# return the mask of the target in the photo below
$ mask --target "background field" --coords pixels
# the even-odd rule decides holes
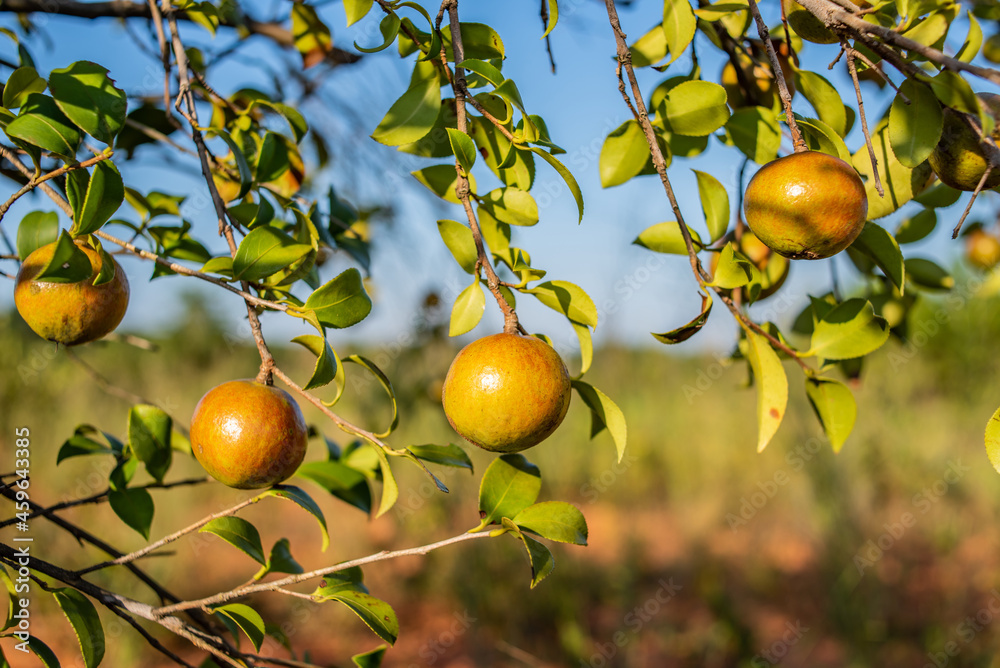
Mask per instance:
[[[599,350],[588,379],[618,401],[629,422],[629,448],[621,464],[606,433],[589,440],[589,418],[577,399],[559,432],[527,455],[543,470],[542,499],[570,500],[582,509],[590,525],[590,547],[555,546],[556,571],[534,590],[529,590],[529,569],[520,544],[508,538],[470,543],[365,569],[369,588],[397,608],[403,630],[387,666],[969,666],[1000,666],[1000,533],[997,528],[1000,481],[982,450],[983,427],[998,403],[996,349],[1000,328],[1000,302],[931,302],[911,322],[912,346],[891,340],[856,385],[859,423],[839,456],[831,453],[803,396],[800,373],[789,367],[792,402],[778,436],[763,454],[755,454],[754,392],[745,391],[746,366],[709,357],[670,357],[663,348]],[[79,422],[88,422],[122,437],[129,403],[107,394],[74,362],[27,332],[17,315],[0,316],[0,445],[9,453],[13,428],[29,425],[33,436],[32,499],[47,504],[104,490],[108,461],[81,457],[55,466],[55,453]],[[477,480],[491,458],[469,448],[477,473],[443,470],[451,495],[434,494],[416,469],[400,463],[400,504],[386,516],[373,521],[304,480],[295,481],[320,501],[330,527],[332,546],[322,554],[316,522],[291,504],[267,501],[242,513],[260,527],[265,546],[288,536],[295,556],[306,568],[455,535],[475,525]],[[195,301],[154,353],[116,342],[88,346],[77,354],[118,384],[157,403],[185,422],[201,394],[220,381],[254,375],[256,355]],[[435,397],[454,350],[432,315],[411,349],[342,347],[341,355],[357,351],[379,359],[397,386],[403,418],[392,444],[457,442]],[[348,666],[350,655],[380,642],[345,609],[271,595],[251,601],[317,663]],[[201,535],[175,543],[175,559],[147,559],[143,566],[183,597],[211,594],[249,579],[257,568],[249,559],[215,538]],[[247,496],[213,483],[153,494],[158,504],[151,535],[158,538]],[[101,555],[40,518],[31,524],[38,556],[70,567],[94,563]],[[33,630],[72,667],[78,655],[69,625],[36,586]],[[154,666],[159,659],[134,632],[104,614],[109,636],[108,667]],[[64,513],[126,552],[142,545],[142,538],[122,525],[106,506],[75,508]],[[384,396],[374,382],[352,391],[337,410],[365,425],[379,426],[389,418]],[[147,589],[125,574],[104,572],[93,579],[151,603]],[[302,350],[280,349],[279,362],[305,380],[311,360]],[[179,455],[169,478],[199,475],[197,463]],[[345,440],[313,411],[306,418],[343,446]],[[154,630],[169,647],[195,660],[184,644]],[[309,458],[320,458],[322,445],[315,440]]]

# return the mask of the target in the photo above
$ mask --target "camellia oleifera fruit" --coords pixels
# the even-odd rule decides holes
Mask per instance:
[[[990,270],[1000,262],[1000,239],[981,228],[977,228],[965,235],[966,257],[970,264],[979,269]]]
[[[929,164],[942,182],[954,188],[965,191],[974,191],[978,185],[989,165],[978,132],[971,127],[961,113],[946,107],[944,111],[944,117],[941,138],[928,159]],[[977,96],[996,120],[1000,120],[1000,95],[992,94],[978,94]],[[990,189],[1000,185],[1000,168],[993,170],[986,179],[983,189]],[[991,135],[995,141],[1000,140],[1000,127],[995,127]]]
[[[803,151],[779,158],[765,165],[753,177],[747,187],[744,200],[744,211],[747,224],[760,241],[779,254],[792,259],[819,259],[829,257],[847,248],[862,231],[867,217],[868,203],[863,182],[853,167],[839,158],[815,151]]]
[[[308,431],[299,406],[286,391],[252,380],[234,380],[219,385],[204,395],[196,406],[190,429],[190,441],[195,458],[212,477],[226,485],[240,489],[251,489],[267,487],[285,480],[293,474],[302,462],[307,448]]]
[[[93,269],[88,279],[75,282],[54,282],[36,279],[53,257],[58,242],[41,246],[26,257],[22,263],[16,278],[14,294],[15,305],[19,313],[32,330],[44,339],[70,346],[86,343],[101,338],[115,329],[124,317],[128,304],[130,291],[126,274],[114,259],[114,278],[97,286],[93,283],[103,267],[102,255],[79,239],[74,244],[85,253]]]
[[[557,351],[539,338],[503,333],[475,340],[460,351],[449,368],[442,391],[442,400],[444,411],[452,427],[466,440],[488,451],[506,453],[520,452],[539,443],[555,431],[565,416],[570,402],[571,387],[569,374]]]

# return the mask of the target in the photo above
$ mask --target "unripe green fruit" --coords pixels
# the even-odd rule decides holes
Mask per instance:
[[[974,191],[988,168],[988,161],[984,152],[979,134],[970,126],[961,113],[949,108],[945,108],[941,138],[927,160],[941,181],[954,188],[965,191]],[[982,93],[977,95],[996,120],[1000,118],[1000,95]],[[1000,169],[994,169],[985,182],[983,189],[990,189],[1000,185]],[[995,127],[991,136],[995,141],[1000,139],[1000,127]]]
[[[539,338],[502,333],[475,340],[460,351],[450,366],[442,391],[442,400],[444,411],[452,427],[466,440],[488,451],[504,453],[518,452],[537,444],[553,433],[565,417],[570,401],[571,387],[569,374],[562,360],[553,348]]]
[[[293,398],[283,390],[251,380],[237,380],[224,383],[207,392],[196,406],[190,429],[190,440],[195,457],[212,477],[226,485],[240,489],[251,489],[267,487],[285,480],[295,472],[303,460],[307,448],[308,432],[302,413]]]
[[[866,221],[868,204],[863,182],[853,167],[838,158],[815,151],[803,151],[779,158],[762,167],[753,177],[747,187],[744,200],[744,211],[747,224],[759,240],[779,254],[792,259],[819,259],[829,257],[847,248],[861,232]]]

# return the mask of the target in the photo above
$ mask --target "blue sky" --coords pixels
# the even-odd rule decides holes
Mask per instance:
[[[583,222],[578,226],[575,203],[557,174],[539,161],[534,191],[542,220],[535,228],[515,228],[513,243],[530,251],[534,265],[549,271],[547,278],[574,281],[592,296],[602,314],[594,341],[617,340],[640,345],[660,346],[648,334],[681,325],[696,314],[701,303],[686,258],[656,255],[630,243],[647,226],[674,218],[658,178],[647,176],[605,191],[600,186],[596,157],[607,134],[630,116],[618,93],[613,57],[614,43],[603,4],[589,0],[563,0],[559,25],[551,36],[558,72],[550,73],[536,1],[516,0],[508,3],[463,2],[462,20],[487,22],[497,29],[506,45],[505,75],[516,80],[528,111],[545,117],[553,140],[569,152],[562,157],[582,186],[587,206]],[[317,195],[331,182],[345,196],[363,204],[394,204],[398,213],[395,226],[380,229],[372,271],[374,308],[369,319],[351,330],[333,333],[331,340],[391,343],[410,330],[416,306],[427,291],[436,289],[449,302],[469,281],[437,237],[437,218],[462,219],[461,208],[437,202],[408,176],[409,171],[435,162],[416,159],[375,143],[367,135],[407,84],[411,65],[391,49],[336,71],[325,85],[332,109],[313,108],[333,130],[335,159],[329,171],[315,178]],[[94,23],[63,17],[44,17],[51,43],[37,42],[33,51],[42,74],[76,60],[93,60],[107,66],[121,87],[133,92],[162,90],[162,71],[155,60],[139,53],[117,21]],[[147,283],[151,264],[132,259],[125,263],[134,294],[123,328],[144,331],[178,319],[176,293],[198,281],[170,277]],[[710,151],[694,160],[675,159],[669,173],[686,219],[694,228],[704,229],[692,168],[707,171],[727,186],[735,207],[741,154],[712,140]],[[765,316],[785,323],[805,304],[807,294],[826,291],[831,260],[816,262],[796,262],[782,295],[759,305]],[[125,165],[125,183],[141,190],[154,188],[179,194],[203,191],[195,169],[176,170],[157,161]],[[254,63],[275,61],[268,51],[250,46],[215,73],[214,84],[223,93],[244,86],[265,86]],[[320,8],[340,47],[379,42],[376,12],[355,26],[345,27],[342,4],[334,2]],[[548,333],[564,345],[575,346],[573,333],[561,317],[523,295],[518,310],[527,329]],[[960,245],[946,242],[950,221],[959,217],[965,200],[942,212],[940,228],[932,237],[903,251],[950,263]],[[673,351],[727,350],[735,330],[731,316],[718,309],[704,333]],[[826,66],[836,55],[837,47],[808,44],[802,54],[805,65],[822,73],[854,101],[844,63],[828,73]],[[661,3],[644,0],[621,12],[622,25],[632,42],[655,24]],[[241,322],[242,302],[208,286],[235,334],[250,336]],[[220,252],[209,207],[189,206],[198,237]],[[691,58],[685,55],[666,72],[639,71],[641,85],[647,95],[660,80],[690,70]],[[25,197],[2,222],[11,237],[21,215],[36,208],[55,209],[45,198]],[[863,89],[870,124],[875,124],[892,99],[868,83]],[[717,77],[723,63],[700,35],[696,43],[705,78]],[[286,339],[308,330],[284,317],[265,318],[266,333]],[[483,321],[464,341],[500,330],[502,318],[491,300]],[[254,3],[256,17],[265,17],[284,7],[278,3]],[[482,165],[476,170],[482,192],[498,184]],[[847,258],[834,258],[842,280],[849,280],[853,271]],[[794,110],[805,115],[815,115],[806,101],[797,95]],[[854,151],[862,144],[858,123],[846,143]],[[189,27],[184,34],[191,44],[205,39],[200,29]],[[777,21],[777,2],[764,4],[770,25]],[[951,31],[954,41],[965,36],[966,23],[960,20]],[[338,259],[323,275],[328,278],[349,265]],[[12,304],[9,290],[0,292],[0,307]],[[900,214],[879,222],[894,230]],[[0,49],[7,58],[12,50],[5,43]],[[990,215],[991,198],[980,207]]]

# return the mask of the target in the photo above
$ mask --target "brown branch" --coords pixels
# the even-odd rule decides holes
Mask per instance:
[[[32,178],[20,189],[6,201],[0,205],[0,221],[12,205],[22,196],[49,180],[62,176],[68,172],[80,169],[84,169],[105,160],[109,159],[113,154],[113,150],[109,150],[94,157],[79,163],[67,164],[59,168],[45,174],[37,178]]]
[[[961,229],[977,198],[983,189],[987,180],[996,167],[991,154],[988,160],[987,166],[961,216],[954,228],[952,234],[952,239],[957,238]]]
[[[881,181],[878,169],[878,161],[873,146],[864,110],[862,94],[860,88],[856,66],[854,57],[856,52],[844,41],[843,46],[846,54],[848,69],[851,76],[855,91],[858,105],[858,114],[870,159],[872,170],[875,188],[880,197],[884,197],[884,190]]]
[[[774,77],[785,112],[787,121],[790,131],[795,152],[802,152],[808,149],[795,120],[792,109],[791,98],[785,79],[784,74],[770,38],[768,29],[761,16],[755,0],[749,0],[749,9],[755,20],[760,38],[762,39],[770,62]]]
[[[548,0],[540,0],[540,15],[543,31],[547,29],[549,18],[548,5]],[[546,48],[552,74],[556,74],[556,65],[551,45],[550,36],[546,34],[545,39]]]

